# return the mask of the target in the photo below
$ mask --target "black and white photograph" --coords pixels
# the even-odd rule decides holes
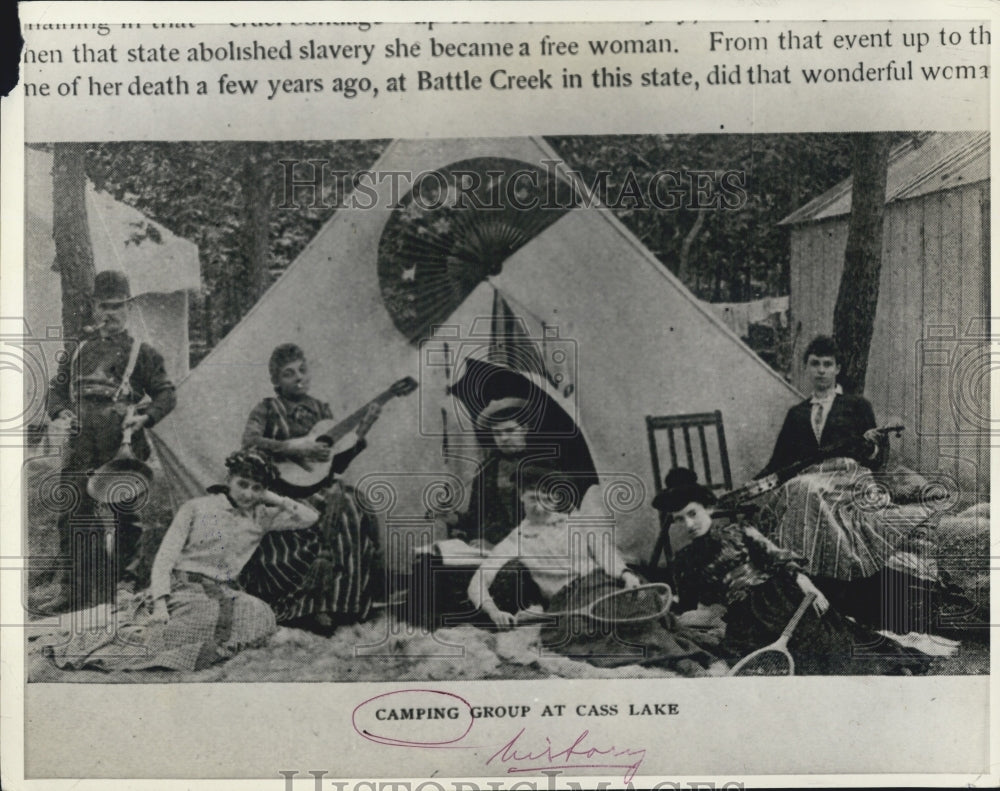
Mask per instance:
[[[27,531],[41,567],[29,577],[30,612],[45,622],[62,613],[55,636],[33,630],[31,681],[319,681],[770,674],[986,673],[988,669],[988,416],[983,411],[989,224],[989,134],[928,132],[839,135],[638,136],[372,142],[59,144],[27,149],[29,249],[26,302],[29,326],[52,328],[77,315],[73,283],[93,283],[77,329],[67,333],[26,469]],[[740,668],[747,655],[773,644],[809,596],[784,650],[770,649]],[[880,216],[856,221],[856,205]]]
[[[21,656],[25,788],[49,778],[270,778],[262,787],[319,788],[338,778],[494,777],[503,784],[606,775],[612,788],[707,774],[745,788],[758,776],[987,773],[991,626],[990,487],[995,363],[991,322],[991,148],[988,110],[949,120],[891,101],[879,122],[834,123],[822,97],[777,123],[709,123],[713,91],[804,98],[896,82],[954,80],[989,104],[988,65],[989,26],[962,20],[931,35],[918,23],[703,24],[673,36],[680,23],[493,25],[326,23],[337,28],[198,25],[45,27],[25,28],[24,136],[17,153],[23,257],[3,262],[23,286],[22,312],[2,316],[17,405],[4,407],[5,491],[19,492],[19,573],[3,583],[20,601],[2,642]],[[244,736],[220,736],[218,764],[193,753],[168,771],[169,750],[142,747],[187,719],[183,745],[207,744],[209,723],[237,723],[251,713]],[[558,109],[572,90],[618,93],[593,127],[533,121],[542,101]],[[106,135],[85,115],[38,122],[86,93],[153,113],[143,121],[108,115]],[[669,91],[675,109],[690,95],[692,116],[655,124],[607,120]],[[116,741],[139,739],[121,751],[72,746],[89,717],[118,719]],[[962,712],[970,717],[947,746],[928,735],[924,718]],[[439,116],[401,135],[375,116],[422,107]],[[221,128],[218,114],[235,101],[254,102],[253,127]],[[948,48],[951,28],[965,47],[955,65],[924,65],[922,49]],[[781,50],[803,59],[836,49],[845,66],[779,66]],[[523,134],[494,120],[514,106],[526,94]],[[362,68],[381,59],[413,69],[407,81]],[[832,747],[861,722],[856,760]],[[715,718],[720,739],[746,741],[725,760],[711,745]],[[571,73],[562,63],[581,49],[596,66]],[[465,132],[477,118],[447,119],[481,106],[482,133]],[[270,717],[285,746],[262,744]],[[335,137],[321,133],[327,93]],[[301,75],[324,57],[338,66]],[[311,699],[326,713],[308,725]],[[205,107],[199,134],[184,132]],[[143,726],[165,704],[167,720]]]

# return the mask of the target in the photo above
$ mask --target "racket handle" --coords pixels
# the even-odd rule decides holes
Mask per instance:
[[[808,593],[803,599],[795,613],[786,626],[782,633],[780,638],[782,642],[787,642],[807,610],[811,605],[816,597],[815,593]]]
[[[515,625],[530,625],[551,620],[552,617],[543,612],[538,612],[530,610],[519,610],[515,615]]]

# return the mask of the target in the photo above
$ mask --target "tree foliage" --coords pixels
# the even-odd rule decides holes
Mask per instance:
[[[602,170],[609,171],[606,194],[615,213],[661,261],[701,298],[713,301],[743,301],[769,295],[788,294],[789,273],[789,230],[776,224],[785,216],[849,174],[849,144],[847,135],[817,134],[781,135],[700,135],[554,137],[550,141],[571,168],[579,171],[586,185],[593,184]],[[661,195],[669,189],[676,199],[668,209],[621,200],[622,205],[614,206],[631,176],[638,185],[652,184],[660,172]],[[740,184],[743,195],[735,201],[712,199],[724,196],[721,182],[728,172],[731,198],[734,184]]]
[[[846,135],[719,135],[581,136],[549,138],[558,154],[586,185],[604,184],[598,195],[656,256],[702,299],[736,301],[789,293],[789,231],[776,222],[850,173],[850,138]],[[336,172],[356,174],[372,167],[386,141],[298,142],[148,142],[106,143],[87,147],[87,173],[96,185],[199,246],[204,289],[192,306],[193,364],[240,320],[269,285],[293,260],[330,217],[349,186]],[[725,174],[740,197],[706,208],[703,204],[719,194]],[[659,178],[661,200],[672,203],[664,209],[649,200],[649,186]]]
[[[96,186],[140,210],[176,234],[195,243],[199,248],[203,288],[192,306],[192,364],[224,337],[334,213],[343,183],[331,174],[339,170],[354,172],[372,165],[384,146],[384,141],[342,141],[334,142],[135,142],[94,144],[88,148],[87,172]],[[297,208],[284,210],[287,167],[280,162],[321,162],[322,175],[316,173],[317,188],[291,187]],[[293,175],[298,182],[314,178],[309,166],[304,174],[298,168]]]

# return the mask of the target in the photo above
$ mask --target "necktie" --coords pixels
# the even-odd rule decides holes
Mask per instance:
[[[812,426],[818,445],[820,442],[823,425],[823,404],[820,402],[814,402],[812,406]]]

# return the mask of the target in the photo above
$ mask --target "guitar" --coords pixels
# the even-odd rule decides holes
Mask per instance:
[[[396,397],[402,397],[413,393],[418,387],[416,380],[408,376],[397,381],[373,399],[341,421],[327,420],[318,421],[304,438],[331,448],[331,457],[324,461],[312,461],[294,458],[286,458],[276,462],[282,493],[295,497],[309,496],[324,486],[333,473],[342,472],[353,456],[353,449],[356,443],[364,437],[378,418],[379,413],[373,406],[381,407]]]
[[[814,455],[761,478],[752,480],[737,488],[720,496],[717,506],[717,510],[733,509],[765,493],[776,489],[808,467],[827,459],[840,455],[858,440],[856,438],[849,438],[822,448]],[[882,437],[894,432],[898,438],[905,428],[901,423],[876,428],[872,430]]]

